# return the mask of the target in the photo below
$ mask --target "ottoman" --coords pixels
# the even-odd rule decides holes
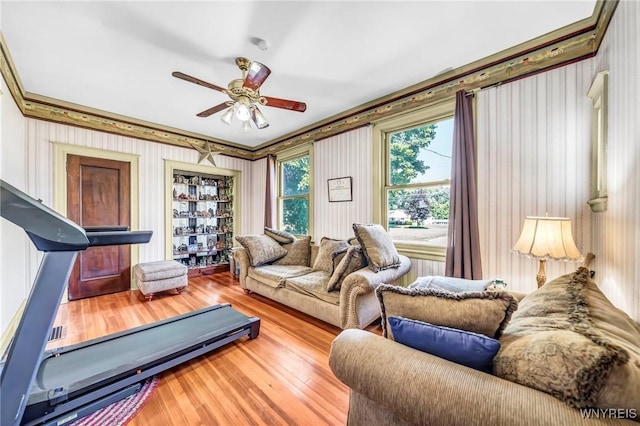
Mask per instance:
[[[141,292],[147,300],[151,300],[156,293],[174,289],[180,294],[188,284],[187,270],[187,266],[175,260],[164,260],[153,262],[141,263],[134,266],[134,273],[138,287]]]

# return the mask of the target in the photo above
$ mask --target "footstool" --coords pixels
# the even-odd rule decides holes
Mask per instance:
[[[141,263],[134,266],[134,273],[137,283],[139,289],[146,299],[150,301],[156,293],[174,289],[180,294],[188,284],[187,270],[187,266],[175,260],[164,260],[152,262]]]

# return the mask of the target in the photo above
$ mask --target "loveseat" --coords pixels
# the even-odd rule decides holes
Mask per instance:
[[[323,237],[319,244],[310,244],[310,236],[296,237],[286,232],[265,228],[265,234],[235,237],[242,246],[234,251],[234,258],[240,267],[239,276],[240,285],[247,292],[256,293],[343,329],[366,327],[380,316],[379,306],[374,290],[383,283],[394,283],[410,270],[410,259],[397,253],[389,237],[380,225],[355,225],[357,230],[356,237],[350,240],[334,239]]]
[[[488,373],[394,341],[383,318],[383,336],[362,330],[344,330],[333,342],[329,358],[330,366],[336,377],[350,387],[348,425],[554,425],[638,425],[640,420],[640,325],[610,303],[589,277],[585,267],[575,273],[562,276],[523,298],[510,319],[505,314],[500,340],[501,346],[493,361],[493,371]],[[411,291],[392,289],[391,293],[395,298]],[[434,293],[429,293],[426,304],[437,310],[433,301]],[[410,296],[415,300],[425,295],[414,291]],[[385,309],[384,295],[380,294],[381,308]],[[431,321],[436,321],[430,309]],[[391,312],[398,307],[388,307]]]

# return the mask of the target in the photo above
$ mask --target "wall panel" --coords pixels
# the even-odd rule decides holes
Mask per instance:
[[[32,245],[23,230],[3,219],[0,219],[0,268],[2,275],[0,289],[0,335],[6,329],[21,303],[27,297],[30,287],[27,281],[28,269],[25,263],[18,261],[35,255],[31,250]],[[26,183],[24,138],[26,122],[14,101],[5,83],[4,79],[0,77],[0,115],[1,119],[0,134],[0,175],[3,180],[20,189],[24,190]]]
[[[350,238],[354,236],[352,228],[352,223],[371,223],[372,219],[371,185],[372,171],[371,127],[367,126],[358,129],[316,142],[313,149],[314,187],[314,238],[317,242],[324,236],[335,238]],[[328,202],[328,196],[327,179],[352,176],[352,190],[353,202]]]
[[[589,75],[593,65],[590,59],[525,79],[482,91],[478,94],[477,107],[479,219],[484,278],[503,278],[513,290],[528,292],[536,288],[537,261],[514,254],[512,248],[520,233],[525,216],[563,216],[572,218],[574,237],[581,252],[590,251],[590,216],[586,203],[589,195],[590,135],[590,101],[585,95],[591,83]],[[548,261],[546,274],[550,279],[575,269],[577,263]]]
[[[245,213],[243,218],[247,224],[244,234],[258,234],[263,233],[264,229],[265,202],[266,198],[266,180],[267,160],[265,158],[255,161],[251,165],[251,179],[249,183],[250,187],[246,189],[250,195],[250,199],[247,201],[251,204],[244,210]]]
[[[640,21],[640,2],[621,1],[618,5],[595,61],[596,65],[590,76],[591,80],[601,70],[609,70],[608,155],[608,210],[601,213],[593,213],[593,243],[595,258],[596,280],[613,303],[630,314],[635,320],[640,320],[640,127],[639,119],[640,103],[640,31],[637,26]]]

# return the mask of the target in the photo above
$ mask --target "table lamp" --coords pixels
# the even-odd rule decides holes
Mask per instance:
[[[521,234],[513,249],[517,252],[521,254],[539,259],[539,268],[537,276],[537,282],[539,288],[546,282],[546,274],[545,265],[547,259],[560,260],[578,260],[582,257],[576,246],[572,234],[570,218],[550,217],[526,217],[523,226]]]

